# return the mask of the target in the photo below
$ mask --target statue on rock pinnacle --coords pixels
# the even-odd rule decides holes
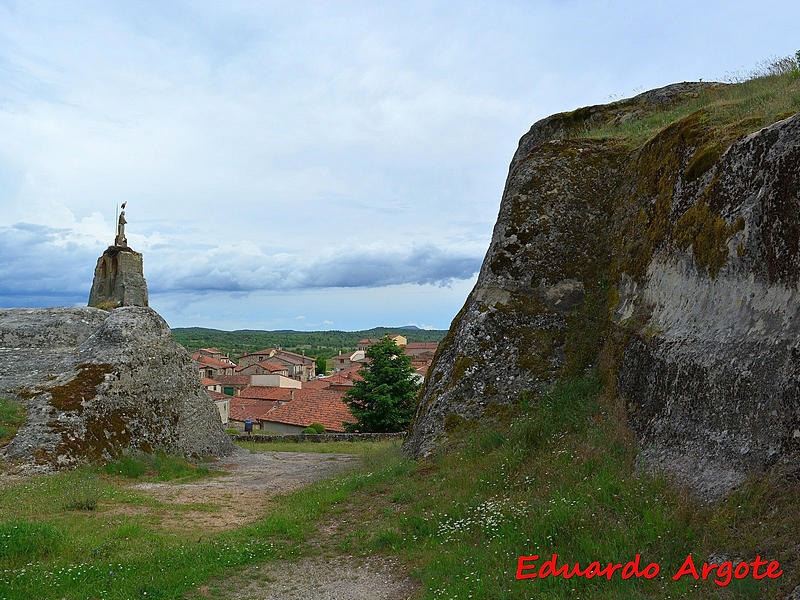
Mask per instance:
[[[108,247],[97,262],[88,305],[107,309],[125,306],[148,306],[148,294],[146,282],[143,276],[143,267],[142,254],[133,250],[129,247],[125,233],[125,226],[127,222],[125,215],[126,202],[123,201],[118,219],[114,245]]]

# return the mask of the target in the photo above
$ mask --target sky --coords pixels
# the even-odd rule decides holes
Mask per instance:
[[[610,101],[681,80],[725,80],[769,58],[789,55],[800,49],[800,2],[757,2],[445,1],[441,2],[109,1],[0,1],[0,307],[86,305],[96,260],[114,239],[116,206],[125,201],[129,245],[143,254],[151,304],[173,327],[198,326],[226,329],[362,329],[381,325],[447,328],[473,286],[491,237],[508,166],[518,141],[536,120],[557,112]]]

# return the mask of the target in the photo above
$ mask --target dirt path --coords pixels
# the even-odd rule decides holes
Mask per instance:
[[[258,576],[248,581],[236,580],[239,585],[239,589],[234,589],[231,581],[222,592],[225,599],[236,600],[406,600],[412,597],[415,586],[404,574],[399,566],[381,557],[369,557],[365,559],[356,559],[349,557],[326,558],[314,556],[291,562],[284,561],[265,564],[261,567]]]
[[[356,465],[360,460],[358,456],[345,454],[304,453],[290,452],[252,452],[239,448],[234,454],[213,464],[213,469],[222,470],[224,474],[187,483],[151,482],[134,484],[131,488],[172,506],[177,510],[163,512],[162,525],[167,528],[187,526],[217,530],[232,529],[254,520],[263,514],[271,496],[293,490]],[[140,511],[148,511],[143,506]]]
[[[354,466],[360,462],[360,456],[343,454],[280,452],[251,452],[240,449],[233,455],[214,464],[213,468],[225,472],[212,478],[186,483],[152,482],[133,484],[133,488],[175,509],[165,511],[163,506],[158,510],[163,528],[186,527],[218,530],[238,527],[263,515],[272,495],[296,489]],[[364,557],[342,556],[334,547],[340,528],[346,526],[346,521],[358,518],[359,510],[349,510],[336,519],[322,525],[305,556],[293,561],[271,561],[200,588],[193,597],[239,600],[406,600],[412,597],[416,585],[406,576],[404,567],[389,559],[375,556]],[[139,507],[135,510],[149,511],[149,507]]]

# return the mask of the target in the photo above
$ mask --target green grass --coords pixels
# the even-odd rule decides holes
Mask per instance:
[[[385,554],[413,567],[422,599],[459,598],[504,599],[527,598],[589,598],[600,599],[781,597],[797,572],[798,485],[776,478],[755,479],[726,501],[711,507],[700,506],[661,477],[637,473],[632,439],[624,421],[624,407],[602,395],[594,378],[569,380],[540,397],[529,397],[503,427],[465,436],[459,448],[430,463],[417,463],[403,456],[396,441],[369,448],[363,443],[343,443],[349,448],[362,446],[363,467],[270,500],[261,519],[228,533],[180,528],[165,531],[151,515],[135,510],[143,506],[157,513],[165,505],[128,487],[125,476],[98,477],[96,468],[31,478],[23,484],[4,488],[0,494],[0,532],[14,536],[13,550],[0,557],[0,598],[28,600],[33,589],[43,598],[142,598],[191,598],[195,588],[269,561],[321,552],[318,525],[335,517],[342,523],[323,551],[349,556]],[[555,579],[515,581],[517,556],[557,552],[564,561],[627,561],[640,552],[644,561],[659,562],[665,575],[675,570],[690,551],[702,562],[710,553],[749,557],[756,552],[781,562],[788,576],[775,582],[745,580],[722,589],[710,582],[672,581],[666,576],[650,581]],[[76,483],[93,487],[99,503],[94,511],[67,510],[59,502]],[[40,555],[30,540],[39,535],[32,527],[41,527],[41,537],[52,541]],[[254,445],[267,450],[272,444]]]
[[[18,428],[25,420],[24,407],[20,404],[0,396],[0,446],[4,445],[15,435]]]
[[[166,455],[163,451],[153,454],[136,453],[132,455],[124,456],[118,460],[106,463],[103,468],[106,474],[133,479],[142,477],[149,480],[158,481],[167,481],[179,479],[183,481],[204,477],[212,473],[207,466],[190,463],[184,458]]]
[[[19,562],[38,558],[48,554],[58,548],[63,536],[60,531],[51,525],[25,520],[14,519],[0,524],[0,559]]]
[[[146,514],[121,514],[113,509],[146,505],[157,510],[162,504],[127,488],[125,478],[98,478],[95,469],[87,468],[65,473],[33,477],[24,484],[4,488],[0,497],[0,533],[13,536],[15,549],[0,556],[0,598],[29,600],[33,589],[41,599],[58,598],[81,600],[88,598],[128,599],[133,598],[181,599],[198,585],[241,568],[277,558],[290,558],[299,554],[301,543],[312,536],[316,523],[337,504],[341,504],[357,490],[369,484],[400,476],[408,471],[409,465],[396,459],[397,450],[393,454],[373,456],[367,461],[381,473],[358,472],[346,477],[319,482],[296,492],[274,498],[262,517],[250,525],[226,532],[160,529]],[[99,502],[98,510],[79,512],[64,509],[52,500],[64,497],[73,485],[88,483],[95,486]],[[33,540],[38,530],[46,533],[44,540],[58,540],[58,544],[47,544],[48,551],[36,554]],[[17,533],[21,523],[28,523],[26,531]]]
[[[394,440],[386,441],[365,441],[343,442],[272,442],[264,443],[240,441],[234,442],[239,446],[254,452],[264,452],[268,451],[287,452],[335,453],[365,455],[393,448],[399,448],[401,442]]]
[[[606,122],[589,126],[577,136],[595,138],[617,138],[636,148],[665,127],[699,110],[703,110],[703,117],[709,127],[715,129],[722,149],[738,138],[800,111],[800,69],[792,59],[784,59],[762,67],[745,80],[730,84],[707,88],[696,98],[689,99],[660,111],[648,111],[637,117],[620,123]]]
[[[348,554],[384,553],[399,556],[404,563],[418,565],[414,573],[422,582],[422,599],[455,598],[508,599],[523,598],[585,598],[600,599],[776,597],[777,590],[788,591],[793,577],[775,581],[738,581],[723,589],[712,583],[669,579],[690,552],[701,563],[711,554],[753,558],[756,552],[781,562],[788,573],[797,573],[797,540],[800,518],[791,508],[799,493],[797,484],[761,479],[717,506],[703,507],[662,477],[635,472],[635,447],[624,421],[624,408],[603,396],[595,379],[578,379],[565,382],[539,398],[529,398],[507,428],[471,434],[459,449],[426,466],[407,462],[409,474],[355,493],[349,502],[360,515],[340,534],[339,551]],[[626,562],[641,553],[643,561],[659,563],[662,575],[654,580],[514,579],[518,555],[538,555],[549,558],[553,552],[568,563]]]

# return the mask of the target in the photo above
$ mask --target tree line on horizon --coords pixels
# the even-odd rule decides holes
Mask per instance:
[[[366,338],[380,338],[387,334],[399,334],[405,336],[409,342],[440,342],[446,334],[448,330],[432,330],[379,327],[357,331],[285,331],[246,330],[228,331],[197,327],[172,329],[173,339],[191,352],[200,348],[215,347],[226,353],[233,359],[245,353],[272,347],[280,347],[286,350],[304,354],[316,358],[329,359],[341,352],[355,351],[358,340]]]

